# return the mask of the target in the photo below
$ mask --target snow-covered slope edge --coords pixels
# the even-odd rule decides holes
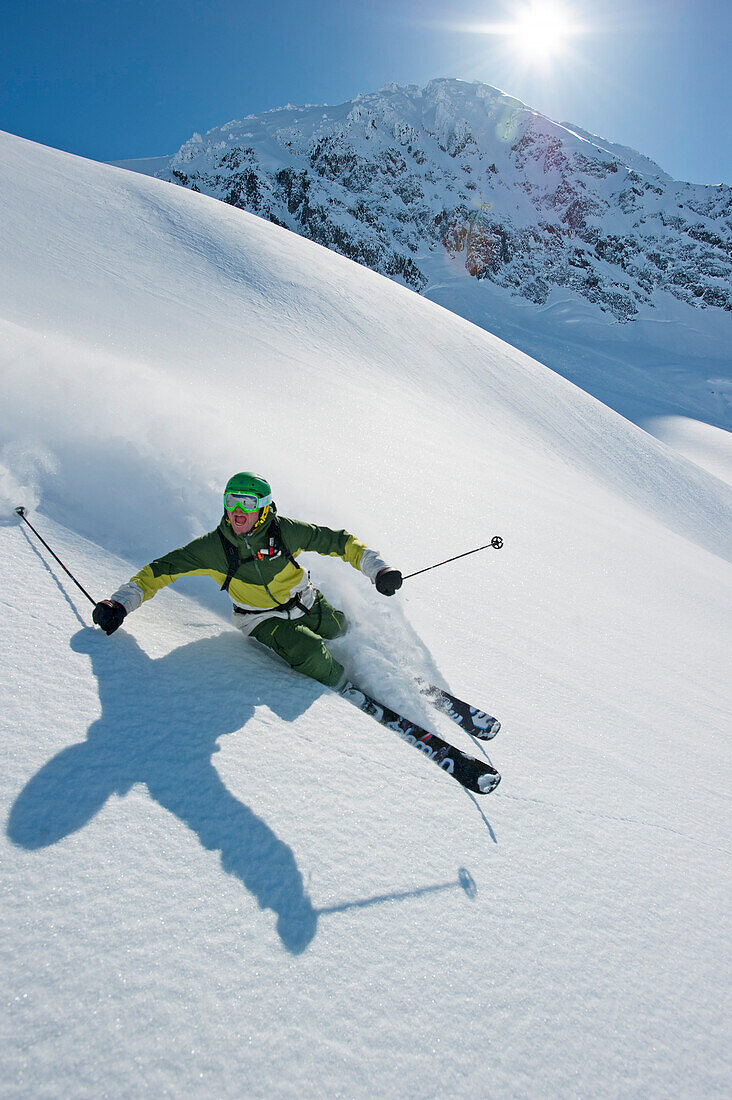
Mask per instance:
[[[313,578],[350,612],[356,627],[340,648],[355,677],[422,718],[410,673],[429,670],[499,712],[505,727],[491,751],[505,783],[477,810],[450,780],[362,714],[258,654],[227,628],[223,598],[164,592],[110,640],[88,629],[88,605],[16,525],[3,526],[2,690],[4,923],[0,956],[9,1010],[2,1051],[4,1094],[295,1096],[425,1096],[486,1094],[510,1097],[541,1089],[599,1095],[723,1095],[729,1084],[722,1027],[726,826],[728,688],[723,661],[730,491],[541,366],[449,313],[306,241],[200,197],[5,137],[0,160],[6,211],[0,290],[4,514],[23,495],[63,558],[95,592],[105,593],[141,561],[216,521],[221,481],[233,468],[255,466],[270,474],[282,512],[350,528],[407,571],[503,533],[506,549],[415,578],[394,601],[379,601],[367,583],[340,562],[314,560]],[[476,882],[472,899],[460,889],[460,867]]]

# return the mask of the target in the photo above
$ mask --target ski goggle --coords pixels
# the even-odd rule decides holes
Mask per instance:
[[[254,494],[244,494],[229,492],[224,497],[225,510],[232,511],[238,508],[247,513],[257,512],[271,503],[271,495],[261,496]]]

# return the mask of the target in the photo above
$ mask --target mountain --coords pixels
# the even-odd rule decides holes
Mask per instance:
[[[437,79],[423,88],[390,86],[337,107],[288,107],[226,124],[187,141],[158,175],[270,219],[421,292],[443,279],[446,268],[468,279],[489,281],[541,306],[555,288],[567,288],[622,321],[658,307],[667,295],[702,309],[732,310],[732,188],[677,183],[646,157],[566,125],[558,125],[489,85]]]
[[[0,978],[4,995],[0,1074],[3,1097],[365,1098],[578,1096],[721,1097],[731,1093],[724,999],[729,989],[729,569],[732,493],[728,487],[537,361],[406,288],[265,220],[184,189],[0,134],[0,550],[3,565],[0,626]],[[494,795],[472,801],[449,776],[346,701],[293,673],[233,630],[226,595],[198,576],[160,592],[109,639],[90,627],[90,605],[13,511],[18,504],[94,597],[106,596],[144,562],[217,524],[226,477],[250,466],[269,476],[281,514],[352,530],[407,573],[502,535],[506,545],[415,577],[390,601],[341,560],[307,556],[315,580],[353,624],[337,651],[355,681],[475,754],[482,750],[417,694],[414,673],[435,677],[500,716],[504,727],[489,751],[504,780]]]

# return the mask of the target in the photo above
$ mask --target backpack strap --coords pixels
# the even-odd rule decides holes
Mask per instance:
[[[238,549],[226,539],[221,530],[217,527],[217,531],[227,560],[227,575],[219,591],[228,591],[229,586],[240,564]]]

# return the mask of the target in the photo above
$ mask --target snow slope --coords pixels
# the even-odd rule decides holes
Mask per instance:
[[[729,692],[728,688],[730,489],[536,361],[444,309],[302,238],[203,196],[2,135],[0,157],[4,220],[0,257],[2,659],[2,1095],[46,1096],[711,1096],[728,1094]],[[226,598],[199,579],[165,590],[110,639],[89,628],[89,604],[12,514],[18,502],[95,596],[105,595],[147,559],[216,524],[224,478],[237,468],[258,468],[272,480],[281,513],[351,529],[406,572],[503,535],[505,547],[415,578],[390,602],[340,561],[312,558],[313,577],[355,622],[337,649],[357,682],[470,749],[469,739],[415,695],[412,674],[428,673],[499,715],[505,726],[489,751],[505,778],[495,795],[472,801],[448,776],[338,697],[292,674],[229,628]]]

